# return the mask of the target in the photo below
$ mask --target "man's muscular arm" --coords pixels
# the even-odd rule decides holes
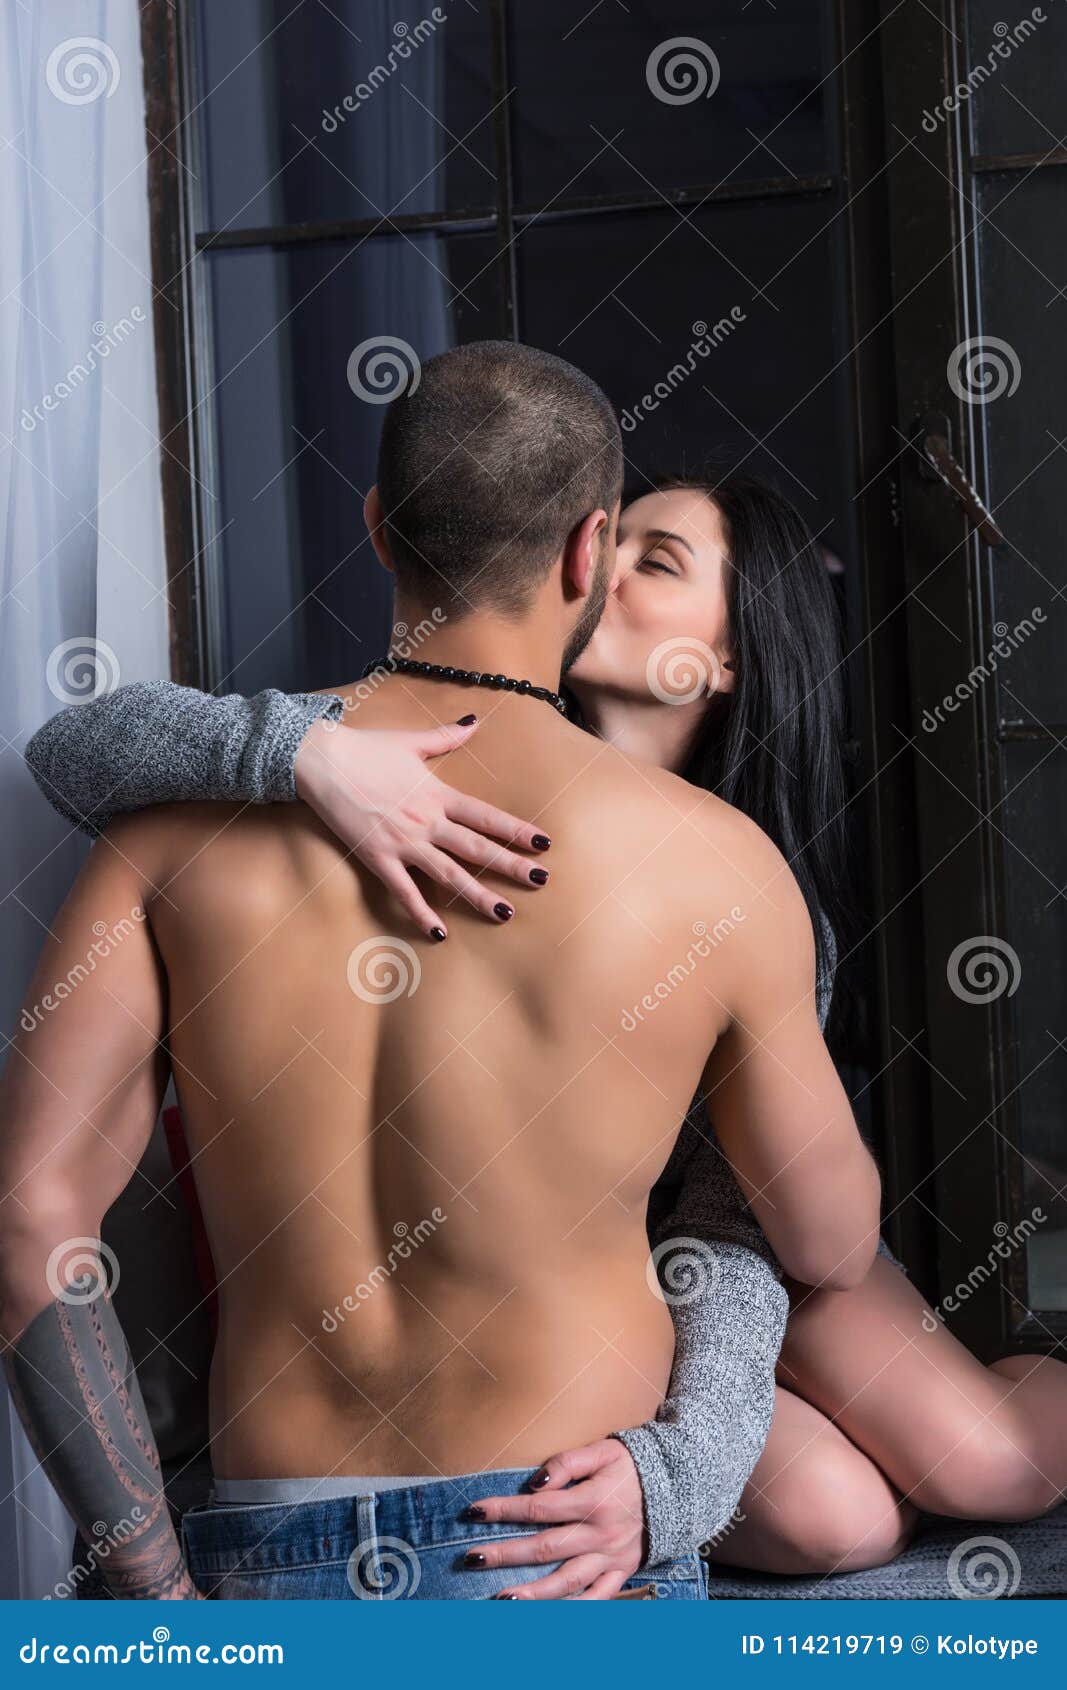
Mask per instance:
[[[108,1546],[100,1565],[112,1595],[125,1598],[197,1599],[199,1595],[184,1565],[163,1491],[158,1454],[126,1345],[95,1250],[104,1213],[133,1176],[156,1119],[165,1081],[165,978],[144,911],[145,879],[135,859],[149,857],[152,822],[115,824],[95,847],[59,914],[39,962],[0,1085],[0,1336],[11,1394],[39,1461],[88,1542]]]
[[[741,816],[731,847],[744,861],[744,880],[734,884],[744,914],[722,946],[726,1025],[709,1058],[702,1081],[717,1138],[737,1176],[743,1194],[787,1274],[806,1284],[847,1290],[859,1283],[869,1270],[879,1241],[880,1183],[876,1166],[858,1131],[848,1099],[822,1035],[816,1003],[816,955],[812,924],[804,898],[784,857],[756,825]]]

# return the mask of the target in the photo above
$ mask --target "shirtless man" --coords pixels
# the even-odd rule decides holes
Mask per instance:
[[[1,1331],[12,1392],[44,1467],[86,1536],[109,1539],[105,1576],[123,1597],[384,1595],[391,1575],[420,1597],[491,1594],[461,1569],[478,1566],[478,1498],[520,1486],[546,1454],[648,1419],[666,1391],[672,1356],[672,1323],[649,1270],[644,1209],[703,1071],[720,1141],[786,1272],[799,1279],[846,1287],[864,1278],[878,1242],[878,1179],[819,1031],[814,998],[814,943],[803,897],[778,849],[741,813],[579,731],[541,697],[393,673],[340,688],[361,728],[408,729],[483,714],[478,740],[438,765],[449,782],[491,805],[534,818],[553,843],[520,892],[499,874],[501,933],[457,902],[444,943],[407,931],[387,893],[305,807],[174,806],[112,821],[65,903],[27,999],[32,1007],[69,975],[78,985],[15,1041],[0,1093]],[[379,560],[394,571],[396,619],[433,628],[419,656],[435,664],[510,676],[550,690],[593,631],[610,584],[622,462],[619,430],[604,394],[560,359],[507,343],[484,343],[441,355],[388,413],[367,518]],[[216,1503],[186,1518],[187,1567],[161,1497],[155,1448],[114,1310],[99,1278],[73,1279],[64,1257],[82,1255],[142,1156],[170,1064],[174,1071],[221,1294],[210,1399]],[[99,962],[90,947],[100,932],[122,935]],[[677,1593],[701,1594],[694,1570],[681,1568]]]

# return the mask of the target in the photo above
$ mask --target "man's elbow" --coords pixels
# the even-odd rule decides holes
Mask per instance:
[[[7,1184],[2,1188],[8,1193],[0,1210],[0,1339],[12,1343],[36,1314],[65,1290],[72,1270],[86,1266],[91,1247],[85,1240],[99,1236],[70,1191],[24,1184],[16,1190]]]
[[[881,1177],[873,1160],[866,1152],[866,1166],[861,1170],[862,1192],[854,1193],[850,1203],[818,1229],[813,1226],[808,1235],[783,1265],[793,1279],[815,1288],[842,1291],[854,1289],[864,1282],[870,1272],[877,1254],[880,1232]],[[841,1225],[841,1212],[847,1214],[847,1225]]]

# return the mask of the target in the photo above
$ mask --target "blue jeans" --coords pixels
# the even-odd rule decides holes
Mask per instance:
[[[490,1542],[531,1535],[540,1528],[464,1520],[464,1509],[481,1498],[520,1492],[533,1469],[468,1475],[370,1496],[349,1496],[295,1504],[203,1505],[187,1510],[182,1521],[183,1548],[192,1577],[203,1594],[223,1599],[374,1599],[480,1599],[545,1575],[552,1566],[467,1570],[463,1555]],[[706,1597],[706,1568],[696,1552],[684,1559],[644,1570],[629,1580],[627,1589],[652,1589],[659,1598],[697,1600]]]

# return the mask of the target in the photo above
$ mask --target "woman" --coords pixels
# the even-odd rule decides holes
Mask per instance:
[[[671,1394],[654,1422],[548,1461],[532,1494],[480,1503],[486,1520],[543,1527],[536,1536],[486,1546],[486,1567],[559,1563],[545,1578],[507,1593],[521,1599],[611,1596],[639,1566],[691,1550],[695,1537],[716,1537],[709,1558],[777,1573],[824,1573],[877,1565],[899,1552],[922,1510],[968,1518],[1026,1519],[1056,1504],[1067,1481],[1067,1367],[1043,1357],[1014,1357],[984,1368],[942,1328],[883,1245],[864,1284],[846,1292],[793,1286],[769,1434],[753,1471],[765,1424],[747,1399],[755,1377],[732,1365],[727,1320],[740,1318],[774,1354],[785,1304],[743,1270],[753,1251],[773,1261],[720,1154],[699,1128],[695,1104],[649,1210],[656,1257],[671,1240],[715,1250],[716,1299],[668,1295],[677,1332]],[[718,481],[676,478],[629,504],[620,520],[616,582],[595,636],[567,678],[585,726],[631,754],[671,769],[744,809],[774,840],[792,865],[814,920],[824,1023],[836,964],[836,938],[847,926],[840,669],[834,608],[823,557],[795,511],[775,490],[735,474]],[[392,890],[424,933],[444,938],[448,926],[410,877],[414,866],[490,916],[497,897],[455,859],[491,866],[496,848],[480,834],[543,850],[535,828],[472,803],[431,776],[424,759],[460,743],[473,722],[423,735],[330,732],[341,705],[331,695],[216,699],[160,684],[121,691],[46,724],[26,755],[52,802],[94,832],[110,810],[181,797],[267,800],[302,795]],[[736,1521],[729,1511],[749,1471]],[[723,1436],[744,1421],[749,1435]]]

